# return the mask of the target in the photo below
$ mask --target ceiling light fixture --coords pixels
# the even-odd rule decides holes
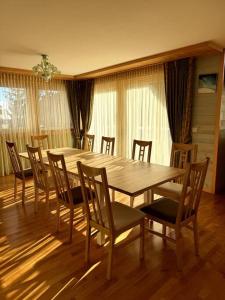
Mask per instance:
[[[50,80],[53,77],[58,74],[60,74],[60,71],[54,65],[50,63],[48,59],[48,55],[42,54],[42,59],[40,64],[38,64],[32,68],[33,72],[37,75],[40,75],[46,82]]]

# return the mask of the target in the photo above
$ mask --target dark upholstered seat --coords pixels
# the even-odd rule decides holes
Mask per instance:
[[[179,203],[167,198],[163,197],[155,201],[151,204],[141,208],[141,211],[149,215],[165,221],[171,223],[175,224],[179,206]],[[182,220],[184,220],[185,216],[186,210],[184,209]],[[193,209],[191,215],[193,215],[194,214],[194,210]]]
[[[25,178],[32,177],[33,175],[32,169],[30,168],[26,168],[28,169],[24,169],[23,171]],[[22,174],[23,173],[19,172],[15,174],[16,177],[22,180],[23,178]]]
[[[81,186],[78,186],[71,189],[71,191],[73,200],[73,204],[75,205],[79,204],[83,202]],[[67,191],[62,194],[65,194],[65,198],[68,204],[69,202]],[[87,187],[88,195],[89,200],[91,197],[90,191]],[[62,197],[59,198],[62,199]],[[94,193],[93,191],[92,193]],[[94,195],[93,196],[94,198]]]

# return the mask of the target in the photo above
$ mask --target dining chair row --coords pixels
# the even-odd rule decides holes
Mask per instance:
[[[64,156],[59,154],[47,153],[51,174],[49,174],[45,168],[39,147],[30,147],[27,145],[28,154],[31,161],[35,184],[35,210],[37,210],[37,205],[38,201],[37,190],[40,189],[46,192],[47,200],[50,191],[55,191],[57,200],[57,230],[59,230],[60,224],[60,205],[62,204],[68,208],[70,212],[69,240],[72,241],[73,226],[74,218],[74,210],[81,207],[85,207],[85,211],[87,223],[85,259],[87,264],[90,259],[90,250],[91,228],[94,228],[108,236],[109,240],[109,254],[107,272],[107,278],[110,279],[112,274],[112,263],[116,245],[115,242],[117,236],[133,227],[140,226],[139,234],[134,236],[130,241],[140,237],[140,258],[144,258],[144,224],[150,224],[144,220],[152,220],[162,224],[163,231],[160,233],[153,231],[151,227],[147,226],[149,231],[160,236],[165,240],[174,241],[176,245],[177,259],[177,265],[180,270],[182,267],[182,237],[181,232],[184,227],[191,229],[194,234],[196,256],[198,253],[198,242],[197,219],[201,193],[203,186],[209,161],[208,157],[204,162],[196,163],[185,163],[186,172],[183,182],[179,183],[182,187],[179,199],[175,200],[165,196],[139,209],[134,208],[115,202],[110,201],[106,170],[105,168],[94,168],[83,165],[80,161],[77,165],[81,186],[73,186],[68,177]],[[175,230],[175,241],[165,234],[167,226]],[[10,146],[16,150],[16,146],[8,142],[7,146]],[[97,176],[101,176],[101,183],[96,179]]]
[[[197,144],[183,144],[173,143],[171,153],[170,166],[173,167],[184,168],[188,162],[195,162],[197,157]],[[17,189],[17,179],[20,179],[22,182],[22,200],[24,203],[25,193],[25,179],[33,176],[31,168],[23,170],[22,166],[17,149],[15,144],[11,142],[6,142],[9,154],[13,168],[15,176],[14,192],[14,196],[16,199]],[[168,182],[156,187],[151,190],[151,200],[153,202],[155,194],[163,196],[167,196],[175,200],[179,198],[181,193],[182,188],[180,184],[182,179],[178,179],[171,182]],[[142,161],[144,160],[145,151],[147,148],[147,162],[150,162],[152,143],[151,141],[147,141],[133,140],[132,159],[135,159],[136,149],[138,145],[139,147],[138,159]],[[104,149],[104,143],[106,143],[105,148],[106,153],[110,154],[114,153],[115,138],[111,137],[102,137],[101,150],[102,154]],[[41,141],[49,137],[46,134],[41,136],[33,136],[34,140],[38,137],[37,141]],[[95,135],[89,135],[92,142],[88,143],[93,146],[94,140]],[[130,197],[130,206],[133,207],[134,205],[134,197]],[[112,191],[112,199],[115,200],[115,191]],[[38,146],[42,148],[43,144]],[[188,188],[188,192],[190,192],[190,188]]]

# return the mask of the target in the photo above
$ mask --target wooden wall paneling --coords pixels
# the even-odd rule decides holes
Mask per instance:
[[[224,76],[225,58],[225,54],[224,52],[222,56],[221,54],[220,69],[218,81],[217,103],[216,108],[217,108],[216,115],[216,120],[215,143],[215,156],[214,173],[215,176],[214,181],[214,188],[215,192],[224,192],[225,190],[225,99]]]
[[[218,110],[217,106],[219,94],[219,86],[216,93],[212,94],[204,94],[198,93],[198,79],[200,74],[219,73],[220,71],[221,53],[209,56],[203,56],[196,58],[195,90],[194,93],[192,124],[193,131],[192,134],[192,142],[198,144],[198,155],[197,159],[200,160],[205,159],[206,156],[210,157],[210,162],[206,178],[204,187],[204,191],[215,193],[215,167],[216,163],[215,148],[216,139],[215,138],[216,125],[217,111]],[[219,84],[220,77],[218,80],[218,86]]]

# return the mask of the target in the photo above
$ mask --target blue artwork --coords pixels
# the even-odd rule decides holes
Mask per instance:
[[[216,93],[217,85],[217,75],[216,73],[214,74],[209,74],[199,75],[198,89],[198,93]]]

